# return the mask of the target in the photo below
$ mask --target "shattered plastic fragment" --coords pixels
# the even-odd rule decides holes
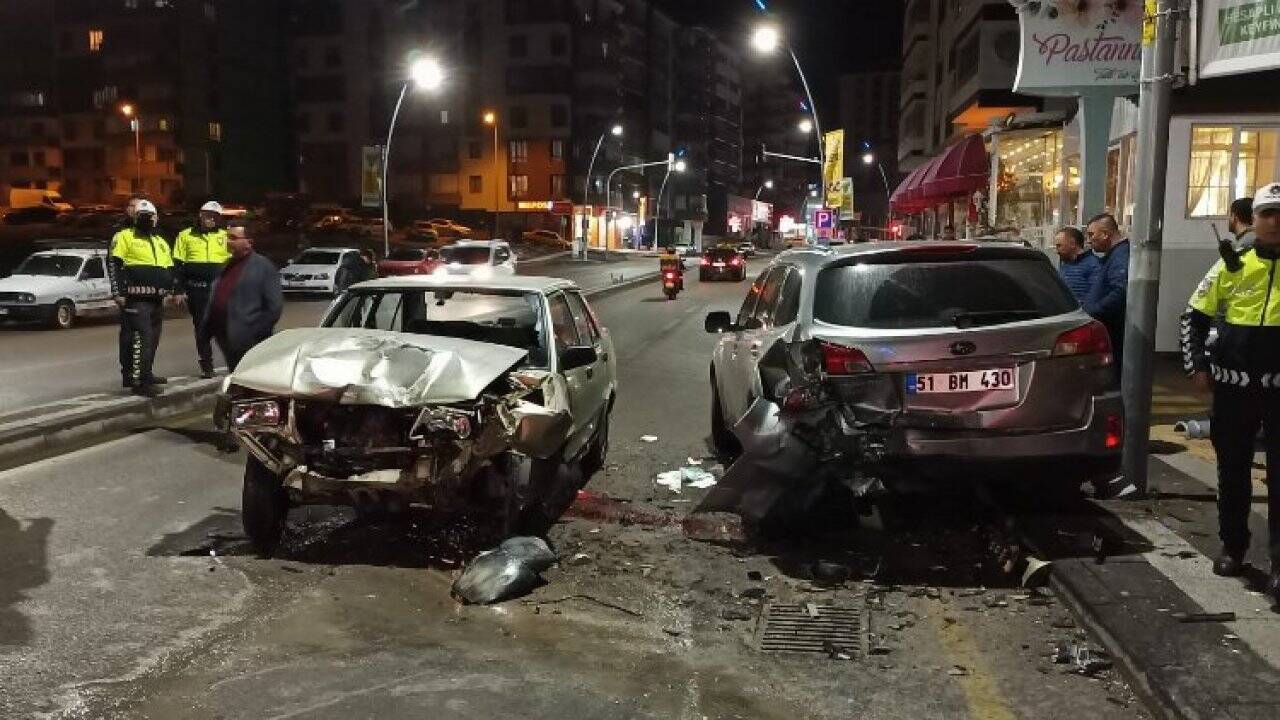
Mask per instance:
[[[640,437],[641,441],[645,443],[656,443],[659,437],[651,435],[644,435]]]
[[[556,561],[556,557],[544,540],[534,537],[513,537],[505,541],[496,549],[480,553],[469,564],[453,586],[453,595],[470,604],[488,604],[520,596],[532,589],[539,580],[540,573],[551,567]]]

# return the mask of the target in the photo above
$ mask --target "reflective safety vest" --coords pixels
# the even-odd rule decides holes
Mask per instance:
[[[1227,270],[1221,260],[1205,277],[1192,296],[1182,326],[1182,341],[1185,367],[1189,372],[1208,371],[1217,382],[1244,387],[1257,387],[1280,390],[1280,251],[1256,247],[1240,255],[1242,267],[1234,272]],[[1222,321],[1218,324],[1219,336],[1210,358],[1206,355],[1204,345],[1212,319],[1220,313]]]
[[[174,244],[173,257],[175,261],[186,263],[209,263],[222,265],[232,256],[227,246],[228,238],[228,231],[220,229],[204,232],[191,227],[180,232]]]
[[[117,233],[112,240],[110,256],[112,269],[111,278],[113,295],[129,297],[151,298],[164,296],[172,291],[173,281],[172,271],[173,261],[168,243],[157,232],[145,237],[132,228],[126,228]]]

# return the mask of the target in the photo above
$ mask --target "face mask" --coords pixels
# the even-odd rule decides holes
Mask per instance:
[[[201,218],[200,223],[203,229],[208,230],[214,230],[217,226],[217,220],[213,218]]]
[[[148,231],[154,230],[156,226],[156,219],[154,215],[149,214],[139,215],[136,221],[139,230]]]

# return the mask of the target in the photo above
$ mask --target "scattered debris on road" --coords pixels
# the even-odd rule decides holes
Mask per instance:
[[[534,587],[540,579],[540,574],[556,563],[556,556],[543,539],[534,537],[514,537],[506,540],[497,549],[482,552],[471,561],[453,586],[453,595],[468,604],[491,604],[523,595]]]
[[[680,493],[683,487],[688,487],[696,489],[703,489],[713,486],[717,483],[716,476],[700,467],[701,461],[696,461],[697,465],[691,463],[695,460],[690,457],[691,464],[679,469],[660,473],[656,476],[655,483],[667,488],[676,493]]]
[[[644,435],[640,437],[641,442],[650,444],[658,442],[659,437],[652,435]]]
[[[1173,616],[1181,623],[1222,622],[1234,622],[1237,618],[1236,613],[1228,611],[1229,612],[1207,613],[1177,613]]]

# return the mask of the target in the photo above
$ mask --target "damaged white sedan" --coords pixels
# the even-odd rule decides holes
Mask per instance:
[[[497,280],[410,276],[362,283],[349,289],[326,314],[321,327],[281,331],[250,351],[227,381],[231,430],[249,452],[244,479],[242,513],[244,528],[258,551],[268,553],[279,543],[289,506],[313,504],[348,505],[361,510],[403,511],[411,505],[425,507],[445,517],[476,511],[497,520],[503,533],[541,533],[567,509],[577,491],[604,463],[608,448],[609,419],[616,392],[616,359],[611,339],[573,282],[552,278],[514,277]]]

